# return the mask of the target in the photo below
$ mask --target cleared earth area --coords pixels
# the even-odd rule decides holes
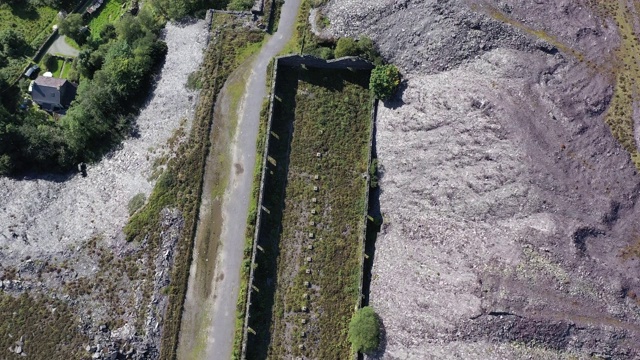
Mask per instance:
[[[252,300],[254,308],[249,325],[256,333],[248,337],[247,359],[273,358],[346,359],[350,353],[346,332],[354,308],[359,302],[359,287],[366,202],[367,173],[368,169],[371,103],[368,88],[369,71],[327,70],[308,68],[279,67],[275,101],[266,180],[262,232],[259,241],[260,250],[256,256],[257,269],[255,285],[258,290]]]
[[[615,93],[624,93],[616,78],[634,79],[632,65],[617,67],[611,64],[634,64],[624,55],[637,32],[638,14],[632,1],[610,1],[619,5],[616,17],[580,1],[395,1],[368,1],[332,0],[320,11],[330,19],[325,35],[367,35],[374,39],[384,57],[401,68],[406,78],[397,96],[379,109],[376,142],[381,171],[379,203],[385,221],[375,247],[370,302],[381,315],[385,334],[380,352],[371,358],[396,359],[631,359],[640,356],[637,346],[640,339],[639,216],[640,177],[626,149],[632,143],[619,123],[637,123],[636,110],[626,111],[622,103],[639,104],[633,97],[616,98]]]

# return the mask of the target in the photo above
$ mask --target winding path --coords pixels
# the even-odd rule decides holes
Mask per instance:
[[[190,330],[181,332],[179,351],[179,359],[215,359],[225,360],[231,358],[236,317],[235,313],[239,287],[240,267],[242,263],[246,223],[253,179],[253,171],[256,158],[256,147],[262,103],[267,95],[266,81],[268,64],[284,47],[291,37],[301,0],[286,0],[283,6],[277,32],[270,38],[255,57],[251,66],[242,101],[238,111],[238,122],[235,134],[230,150],[233,165],[230,170],[229,179],[221,209],[222,215],[219,244],[208,244],[204,247],[217,247],[216,259],[200,267],[192,265],[189,287],[183,317],[183,331],[186,325]],[[200,286],[194,279],[199,277],[200,273],[210,274],[207,280],[211,282],[211,291],[206,291],[208,299],[193,299],[198,290],[192,288]],[[184,322],[207,322],[198,327]],[[206,335],[206,341],[199,342],[197,338]],[[194,253],[194,263],[197,258]],[[195,306],[189,304],[201,304]]]

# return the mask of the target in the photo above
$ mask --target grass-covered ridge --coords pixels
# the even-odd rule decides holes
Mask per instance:
[[[617,27],[620,38],[620,44],[616,52],[612,70],[615,81],[614,95],[606,115],[606,121],[615,137],[630,155],[636,167],[640,170],[640,154],[634,135],[634,104],[640,101],[640,93],[636,83],[640,77],[640,40],[638,34],[638,18],[640,14],[640,3],[634,1],[633,6],[629,6],[628,2],[614,1],[590,1],[590,4],[602,18],[613,18]]]
[[[255,306],[249,325],[256,335],[249,335],[247,359],[262,358],[266,353],[271,358],[281,358],[286,355],[326,359],[349,358],[350,350],[347,335],[348,324],[355,307],[359,302],[359,289],[364,211],[367,205],[366,192],[367,181],[363,176],[368,168],[371,100],[368,89],[369,71],[362,71],[279,68],[269,155],[264,205],[269,210],[263,217],[263,230],[258,244],[262,248],[256,255],[257,266],[255,286],[259,289],[252,300]]]

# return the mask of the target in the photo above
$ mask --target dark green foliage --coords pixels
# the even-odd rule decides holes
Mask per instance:
[[[21,34],[12,29],[7,29],[0,32],[0,52],[4,57],[9,58],[11,57],[14,58],[20,57],[30,52],[31,49],[24,38]]]
[[[0,145],[0,154],[3,158],[2,172],[32,170],[61,171],[71,169],[77,161],[96,161],[116,143],[128,134],[132,119],[131,114],[143,98],[151,74],[166,52],[166,44],[158,39],[157,23],[148,21],[143,24],[134,17],[125,16],[114,26],[104,26],[103,31],[108,37],[100,44],[90,44],[96,48],[87,46],[81,51],[75,63],[78,73],[70,74],[77,78],[80,74],[85,77],[80,83],[75,100],[65,116],[54,122],[46,113],[34,110],[18,112],[19,93],[4,106],[15,114],[0,121],[0,132],[10,140]],[[70,28],[77,28],[83,19],[71,16],[66,19]],[[51,71],[57,64],[55,57],[49,56],[44,62]]]
[[[29,4],[30,4],[37,7],[48,6],[53,8],[57,8],[59,6],[60,2],[59,0],[28,0]]]
[[[338,58],[346,56],[357,56],[360,51],[358,45],[354,39],[349,37],[344,37],[339,39],[338,39],[335,50],[335,56]]]
[[[86,39],[86,34],[83,30],[84,22],[82,15],[75,13],[69,15],[63,19],[59,21],[58,25],[60,34],[67,36],[73,39],[79,43],[83,43]]]
[[[370,87],[375,97],[382,100],[388,100],[395,92],[400,83],[400,74],[398,69],[393,65],[380,65],[372,70],[370,82]]]
[[[335,50],[335,57],[338,58],[345,56],[358,56],[375,64],[380,65],[382,64],[382,60],[375,47],[372,40],[370,38],[362,36],[357,40],[347,37],[338,39]]]
[[[115,26],[113,24],[109,23],[103,26],[100,30],[99,35],[101,40],[106,41],[113,39],[115,39],[117,35]]]
[[[47,70],[51,72],[55,72],[58,68],[58,59],[54,56],[49,55],[51,54],[45,54],[42,60]]]
[[[378,317],[373,308],[367,306],[358,310],[354,315],[349,325],[349,341],[351,342],[353,351],[357,352],[361,352],[366,354],[370,354],[378,348],[380,331],[380,322]]]
[[[371,188],[375,188],[378,187],[378,161],[377,159],[373,159],[369,167],[370,185]]]

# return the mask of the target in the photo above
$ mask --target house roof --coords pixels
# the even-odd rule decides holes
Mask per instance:
[[[76,85],[70,82],[65,79],[39,76],[33,83],[31,95],[33,100],[40,105],[47,108],[64,107],[68,107],[73,100],[76,94]]]
[[[50,77],[49,77],[40,76],[36,78],[35,83],[36,84],[40,86],[52,87],[53,88],[59,89],[68,81],[65,79]]]

